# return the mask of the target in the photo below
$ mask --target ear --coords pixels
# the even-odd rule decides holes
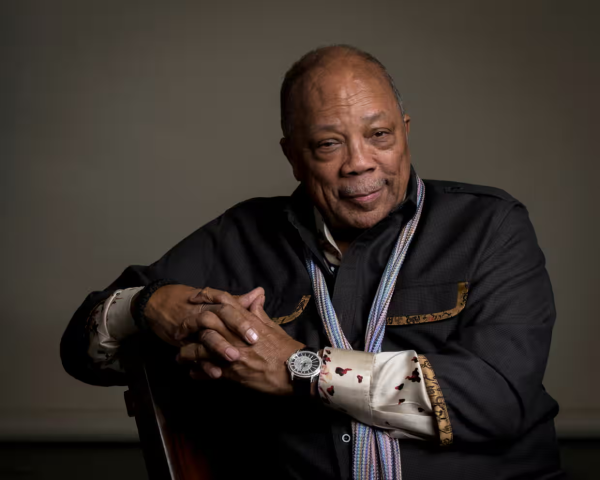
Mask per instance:
[[[300,168],[296,159],[292,152],[292,148],[291,141],[285,137],[280,139],[280,145],[285,156],[292,167],[294,177],[297,181],[302,182],[302,176],[300,173]]]
[[[411,119],[409,115],[408,114],[404,114],[404,122],[406,133],[407,138],[410,132],[410,123]]]

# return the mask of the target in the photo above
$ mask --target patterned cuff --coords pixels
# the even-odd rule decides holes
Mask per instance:
[[[372,425],[372,417],[370,405],[370,394],[373,363],[375,355],[371,353],[360,351],[330,348],[328,347],[323,350],[323,364],[318,385],[320,397],[324,404],[329,407],[347,414],[359,421],[368,425]]]
[[[423,440],[435,438],[436,433],[432,407],[422,378],[423,373],[419,364],[417,354],[413,349],[399,352],[383,352],[376,354],[375,358],[371,391],[371,406],[373,414],[373,426],[388,430],[390,435],[396,438],[417,439]]]
[[[96,305],[88,319],[86,327],[89,337],[88,354],[94,363],[101,368],[112,368],[120,371],[120,366],[115,362],[117,353],[122,340],[138,331],[130,312],[130,304],[133,296],[144,287],[137,287],[123,290],[117,290],[104,302]]]
[[[114,298],[107,312],[106,329],[107,336],[112,340],[119,342],[137,332],[138,329],[131,314],[131,302],[134,296],[145,287],[135,287],[126,289],[118,292]]]
[[[447,407],[441,390],[430,362],[424,355],[419,355],[418,358],[422,371],[425,384],[436,419],[440,441],[440,445],[445,446],[449,445],[453,443],[453,433]]]
[[[384,430],[391,436],[395,438],[424,440],[436,437],[434,414],[425,384],[422,380],[424,376],[415,351],[383,352],[376,354],[360,351],[325,348],[323,355],[324,366],[319,379],[319,394],[324,404],[331,408],[345,413],[364,424]]]

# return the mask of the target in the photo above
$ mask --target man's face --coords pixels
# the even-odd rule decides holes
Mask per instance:
[[[313,201],[334,229],[364,229],[372,227],[387,215],[404,197],[410,172],[410,158],[407,140],[409,118],[404,122],[393,91],[381,73],[373,66],[360,59],[349,59],[333,61],[308,73],[296,87],[293,117],[293,132],[290,139],[282,139],[282,147],[293,168],[295,177],[304,184]]]

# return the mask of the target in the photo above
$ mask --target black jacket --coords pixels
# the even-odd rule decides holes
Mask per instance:
[[[423,214],[399,277],[389,310],[383,351],[415,350],[428,358],[441,389],[450,424],[452,444],[440,447],[439,442],[401,441],[403,479],[561,479],[553,420],[559,408],[542,385],[555,315],[552,291],[542,252],[524,206],[501,189],[427,179]],[[150,267],[131,266],[106,290],[91,293],[74,315],[62,338],[61,355],[66,372],[85,382],[97,385],[125,384],[118,372],[95,369],[87,356],[88,338],[86,323],[92,308],[116,289],[145,285],[158,278],[173,278],[188,286],[208,286],[240,294],[262,285],[266,292],[265,311],[296,339],[310,346],[323,347],[328,344],[312,295],[310,280],[304,263],[303,246],[307,245],[317,258],[328,283],[331,298],[346,336],[355,349],[363,349],[366,321],[378,284],[400,229],[415,212],[416,190],[413,170],[405,201],[374,227],[362,233],[348,249],[337,272],[331,272],[319,248],[315,230],[312,203],[300,186],[291,197],[257,198],[240,203],[183,240]],[[257,472],[264,478],[351,479],[351,444],[341,441],[342,434],[352,434],[349,417],[291,398],[274,398],[221,382],[211,384],[210,389],[197,387],[182,374],[172,388],[182,403],[190,402],[198,414],[184,421],[193,422],[211,439],[206,448],[219,464],[218,471],[225,479]],[[311,294],[307,305],[301,299]]]

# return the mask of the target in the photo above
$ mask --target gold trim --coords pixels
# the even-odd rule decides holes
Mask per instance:
[[[469,282],[458,282],[458,288],[457,299],[455,307],[451,309],[436,313],[428,314],[413,315],[392,317],[386,317],[386,325],[408,325],[438,321],[453,317],[462,311],[466,304],[469,288]]]
[[[423,355],[418,355],[419,364],[420,364],[426,389],[432,405],[433,410],[435,414],[438,427],[440,441],[440,445],[447,446],[453,444],[453,431],[451,425],[447,407],[440,387],[432,367],[428,359]]]
[[[288,323],[294,320],[303,312],[311,297],[311,295],[304,295],[301,299],[299,303],[292,314],[285,316],[274,318],[271,320],[278,324],[283,324]]]

